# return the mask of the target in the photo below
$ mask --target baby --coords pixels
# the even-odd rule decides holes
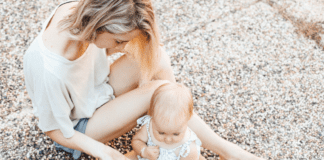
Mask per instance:
[[[142,117],[137,120],[138,124],[142,125],[141,129],[137,132],[133,138],[132,143],[133,148],[136,153],[139,160],[191,160],[206,159],[200,155],[200,150],[201,142],[194,132],[188,127],[188,123],[193,113],[193,99],[190,90],[183,85],[174,83],[168,83],[159,87],[154,93],[151,99],[150,107],[147,115]]]

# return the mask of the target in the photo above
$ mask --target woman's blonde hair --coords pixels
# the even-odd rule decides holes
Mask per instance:
[[[140,35],[127,44],[125,50],[133,55],[134,58],[140,63],[142,78],[149,80],[151,79],[158,63],[159,49],[159,35],[151,0],[80,0],[74,9],[73,12],[64,19],[60,21],[59,25],[62,30],[68,30],[72,36],[81,40],[89,41],[90,42],[96,39],[97,35],[104,32],[108,32],[114,34],[123,34],[138,29],[142,31]]]
[[[154,118],[156,116],[163,117],[164,122],[165,121],[170,121],[184,118],[187,120],[189,120],[193,114],[193,100],[192,95],[189,89],[183,85],[182,84],[174,83],[166,83],[157,88],[152,96],[150,104],[150,107],[147,114]]]

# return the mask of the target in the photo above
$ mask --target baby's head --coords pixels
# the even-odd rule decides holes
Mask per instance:
[[[158,141],[163,142],[167,144],[171,144],[180,142],[183,138],[186,132],[188,123],[193,113],[193,101],[191,93],[189,89],[182,84],[172,83],[167,83],[157,88],[153,95],[151,99],[150,107],[148,113],[152,118],[152,128],[154,136]]]

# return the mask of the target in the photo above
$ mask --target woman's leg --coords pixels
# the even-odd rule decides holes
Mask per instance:
[[[152,81],[146,85],[126,93],[105,104],[97,110],[89,120],[87,126],[85,134],[96,140],[103,142],[106,142],[112,139],[120,136],[130,130],[136,125],[136,121],[139,117],[147,112],[149,105],[150,100],[152,95],[156,88],[167,82],[165,81]]]
[[[113,87],[115,94],[116,98],[100,107],[89,120],[86,130],[85,134],[93,138],[102,142],[106,142],[120,136],[125,133],[129,131],[136,126],[136,120],[147,112],[150,100],[152,95],[156,88],[166,82],[158,81],[153,81],[146,85],[140,88],[137,88],[139,80],[139,68],[137,64],[125,55],[118,59],[111,65],[111,69],[109,77],[109,84]]]
[[[114,95],[117,97],[134,89],[138,87],[139,82],[140,78],[140,68],[136,62],[135,62],[129,57],[125,54],[118,59],[110,66],[109,83],[112,86],[114,90]]]
[[[234,159],[251,160],[255,160],[259,159],[259,158],[248,152],[244,150],[238,146],[218,136],[197,114],[194,114],[190,120],[188,124],[191,129],[195,132],[202,142],[202,147],[211,150],[216,153],[219,154],[221,159]]]

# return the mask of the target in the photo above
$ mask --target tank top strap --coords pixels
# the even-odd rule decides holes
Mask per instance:
[[[149,126],[150,128],[150,123],[151,117],[146,124],[146,126],[148,137],[148,143],[149,143],[153,144],[152,139],[150,133]]]
[[[190,136],[188,140],[189,141],[187,141],[183,144],[180,146],[178,147],[181,148],[179,152],[179,154],[178,158],[180,158],[180,156],[183,157],[187,157],[189,155],[190,151],[190,145],[192,141],[191,142],[192,133],[190,129],[190,135]],[[187,128],[191,129],[189,127]]]
[[[58,8],[63,5],[67,3],[74,2],[78,1],[76,0],[71,0],[69,1],[63,2],[61,3],[57,6],[55,8],[50,15],[45,21],[42,26],[41,34],[42,33],[42,31],[43,33],[46,28],[49,22],[52,18]]]
[[[179,157],[178,155],[179,159],[181,157],[187,157],[189,155],[190,151],[190,143],[188,143],[186,142],[185,144],[181,145],[181,148],[179,152]]]
[[[149,115],[144,115],[146,116],[143,116],[138,119],[137,120],[137,124],[143,126],[145,124],[149,123],[149,122],[151,118]]]
[[[151,139],[151,136],[149,130],[151,118],[151,116],[147,115],[146,115],[142,117],[137,120],[137,124],[142,126],[146,124],[146,128],[148,136],[148,140],[147,144],[152,145],[154,144]]]

